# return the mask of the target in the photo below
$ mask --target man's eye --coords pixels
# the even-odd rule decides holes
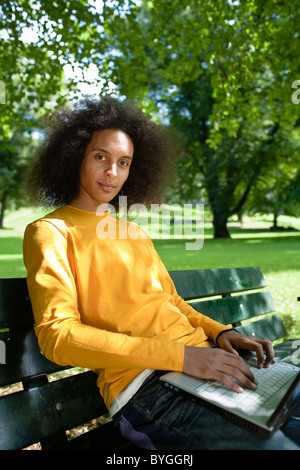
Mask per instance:
[[[128,161],[124,160],[125,161],[121,161],[120,164],[122,166],[128,166],[129,165]]]
[[[105,158],[103,155],[102,155],[96,155],[96,159],[101,161],[106,159]]]

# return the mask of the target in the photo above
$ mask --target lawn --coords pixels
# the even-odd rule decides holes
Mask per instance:
[[[271,224],[271,220],[266,217],[245,218],[242,225],[233,221],[229,225],[232,238],[225,240],[215,240],[212,236],[212,227],[210,222],[206,221],[204,225],[204,242],[201,249],[193,250],[188,250],[185,239],[165,239],[159,238],[153,239],[156,248],[166,266],[170,270],[259,266],[266,279],[277,309],[283,316],[290,333],[300,336],[300,302],[296,301],[300,294],[300,220],[283,216],[279,219],[280,225],[295,227],[298,231],[271,232],[267,229]],[[43,212],[24,208],[14,212],[8,212],[5,221],[5,229],[0,230],[0,277],[21,277],[26,276],[22,258],[22,240],[25,227],[29,222],[41,216]]]

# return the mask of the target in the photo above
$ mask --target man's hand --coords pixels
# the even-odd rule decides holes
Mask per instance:
[[[257,357],[257,364],[258,368],[267,367],[274,362],[274,350],[271,342],[250,337],[239,333],[233,330],[229,330],[219,335],[218,343],[221,349],[215,348],[185,346],[185,350],[183,372],[198,378],[216,380],[227,386],[236,392],[240,393],[244,390],[240,386],[255,390],[257,386],[257,382],[249,368],[245,362],[239,354],[237,350],[241,349],[255,352]],[[238,385],[232,378],[236,379],[239,383]]]
[[[198,378],[216,380],[222,383],[238,393],[243,392],[243,388],[238,384],[250,389],[255,390],[257,386],[257,383],[252,373],[246,364],[244,360],[240,357],[236,351],[234,353],[225,351],[217,348],[185,346],[184,362],[183,367],[183,372],[187,374]],[[236,383],[232,378],[236,379],[240,383]]]
[[[243,349],[249,351],[255,351],[257,358],[257,367],[259,368],[266,367],[275,362],[274,357],[274,352],[272,344],[270,341],[262,340],[250,337],[239,333],[233,330],[230,330],[223,333],[219,337],[218,341],[218,345],[224,350],[233,354],[238,355],[237,349]]]

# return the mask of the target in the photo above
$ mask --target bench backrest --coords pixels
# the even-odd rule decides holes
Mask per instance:
[[[0,279],[0,355],[0,387],[18,383],[22,383],[22,390],[15,393],[0,396],[0,449],[13,449],[22,448],[36,442],[42,442],[45,448],[51,448],[55,439],[66,435],[64,431],[107,413],[104,403],[96,386],[96,377],[94,372],[75,370],[77,374],[49,382],[49,376],[65,369],[47,360],[40,351],[33,328],[34,321],[25,279],[18,279]],[[275,310],[270,293],[266,291],[252,292],[267,286],[259,268],[239,268],[237,269],[221,269],[190,271],[171,271],[170,274],[174,281],[179,295],[191,302],[195,309],[225,324],[232,324],[245,333],[274,340],[284,336],[286,332],[279,316],[269,316],[249,325],[241,325],[241,321],[250,319],[254,316],[267,314]]]
[[[246,334],[274,341],[285,336],[287,332],[279,315],[265,315],[276,311],[270,291],[261,290],[267,286],[266,282],[259,268],[255,267],[248,268],[237,268],[181,271],[169,271],[180,296],[189,301],[196,310],[226,325],[230,324],[238,330]],[[259,316],[255,322],[252,320]]]

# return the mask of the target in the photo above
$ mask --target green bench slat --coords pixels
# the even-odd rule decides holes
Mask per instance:
[[[0,364],[0,387],[22,381],[26,377],[38,375],[42,373],[50,374],[67,368],[65,367],[61,367],[45,358],[45,357],[41,352],[33,328],[26,327],[18,330],[0,333],[0,340],[4,342],[6,353],[6,364]]]
[[[200,298],[202,297],[218,295],[224,295],[230,293],[238,292],[265,287],[266,283],[259,268],[252,267],[250,268],[220,269],[201,270],[181,271],[171,271],[169,272],[179,295],[186,299]]]
[[[275,311],[275,307],[270,292],[264,291],[265,292],[252,293],[245,295],[240,295],[208,300],[210,301],[190,302],[192,307],[201,313],[208,316],[217,321],[226,325],[231,324],[257,316]]]
[[[267,339],[273,342],[278,339],[282,338],[288,334],[280,316],[277,314],[269,317],[263,318],[263,319],[236,327],[238,331],[244,334],[262,339]]]
[[[84,373],[53,382],[27,391],[23,391],[0,397],[0,450],[20,449],[58,432],[71,428],[107,413],[106,409],[96,384],[96,375],[92,372],[84,372]]]
[[[34,322],[31,305],[28,293],[26,279],[24,278],[19,278],[13,279],[9,278],[0,279],[0,329],[10,327],[25,325],[33,325]]]

